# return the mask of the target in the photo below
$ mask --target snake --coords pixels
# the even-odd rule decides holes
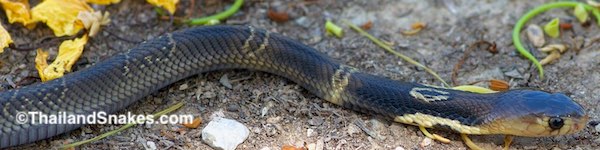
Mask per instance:
[[[441,128],[465,134],[498,134],[531,137],[555,136],[575,133],[583,129],[589,118],[581,105],[564,94],[530,89],[516,89],[500,92],[484,94],[438,87],[410,82],[399,81],[363,72],[356,68],[342,64],[313,48],[293,39],[267,30],[245,25],[221,25],[217,26],[195,27],[168,33],[147,41],[88,67],[68,74],[60,78],[19,88],[6,90],[0,93],[0,148],[5,148],[45,139],[77,129],[86,124],[60,124],[17,122],[17,113],[36,111],[47,114],[57,114],[61,113],[91,115],[97,112],[106,112],[112,114],[124,109],[135,102],[175,82],[194,75],[212,71],[230,69],[244,69],[271,73],[291,80],[319,98],[348,109],[367,114],[386,118],[396,122],[430,128]]]

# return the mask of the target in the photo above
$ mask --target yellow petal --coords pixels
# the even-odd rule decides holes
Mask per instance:
[[[28,0],[0,0],[0,2],[7,16],[9,23],[12,23],[17,22],[21,23],[25,26],[27,26],[31,23],[32,23],[31,15],[29,10],[30,6],[29,5]]]
[[[0,26],[0,53],[2,53],[4,49],[4,48],[8,47],[9,44],[13,42],[9,34],[1,24]]]
[[[65,41],[60,45],[59,50],[57,57],[48,67],[44,68],[40,74],[42,81],[46,81],[62,77],[65,72],[70,72],[72,67],[81,55],[83,53],[83,49],[89,37],[85,35],[81,38]]]
[[[158,7],[162,7],[164,8],[172,14],[174,14],[174,13],[176,9],[176,4],[180,1],[178,0],[145,0],[149,3],[153,5]]]
[[[43,51],[42,49],[37,49],[37,54],[35,58],[35,66],[38,71],[40,77],[42,81],[46,81],[48,80],[44,74],[43,75],[43,70],[48,67],[47,60],[47,59],[49,55],[47,51]]]
[[[120,2],[120,0],[86,0],[86,2],[100,5],[104,5],[115,4]]]
[[[80,12],[84,11],[93,12],[93,9],[87,4],[83,1],[77,0],[46,0],[36,6],[32,10],[32,19],[35,21],[40,21],[45,22],[53,31],[56,36],[75,35],[84,27],[81,23],[77,21],[77,17]]]

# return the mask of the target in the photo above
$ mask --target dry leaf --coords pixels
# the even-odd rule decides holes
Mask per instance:
[[[508,82],[502,80],[492,79],[493,80],[489,80],[489,88],[495,91],[506,91],[510,88]]]
[[[372,21],[369,20],[369,21],[365,23],[360,26],[363,30],[367,30],[371,29],[373,24]]]
[[[551,52],[557,50],[561,53],[565,52],[566,51],[568,47],[566,45],[562,44],[551,44],[549,45],[548,45],[539,49],[539,51],[546,52]]]
[[[84,27],[82,23],[77,21],[77,17],[79,13],[85,11],[89,12],[93,12],[93,9],[87,4],[83,1],[77,0],[46,0],[36,6],[32,10],[32,17],[33,21],[41,21],[46,23],[54,32],[55,36],[75,35]]]
[[[412,35],[416,34],[426,27],[426,24],[423,22],[416,22],[411,25],[411,30],[405,31],[401,31],[402,34],[407,35]]]
[[[559,59],[561,55],[559,51],[555,50],[556,51],[552,51],[550,54],[540,61],[541,66],[542,65],[545,65],[550,63],[554,61],[554,60],[558,60]]]
[[[28,1],[29,0],[18,0],[14,1],[8,0],[0,0],[0,2],[7,16],[9,23],[11,23],[18,22],[29,28],[33,28],[35,24],[33,24],[30,12],[30,7]]]
[[[35,59],[35,66],[38,71],[38,73],[42,81],[47,81],[47,80],[44,75],[42,70],[43,70],[48,67],[47,60],[49,53],[48,52],[41,49],[37,49],[37,53]]]
[[[83,49],[88,39],[88,35],[83,35],[83,37],[77,39],[65,41],[60,45],[59,50],[57,57],[54,62],[47,66],[48,67],[42,68],[44,64],[39,64],[40,68],[37,68],[39,62],[37,60],[38,57],[36,57],[36,67],[41,77],[42,81],[47,81],[62,77],[65,72],[70,72],[72,67],[81,55],[83,53]],[[40,55],[40,53],[37,54]]]
[[[202,118],[198,117],[196,118],[190,123],[183,123],[182,125],[188,128],[190,128],[195,129],[199,127],[202,122]]]
[[[4,49],[5,48],[9,46],[9,44],[13,42],[9,34],[6,30],[1,24],[0,27],[0,53],[2,53]]]
[[[172,14],[174,14],[176,9],[176,4],[180,1],[178,0],[145,0],[149,3],[153,5],[158,7],[162,7],[164,8]]]
[[[288,13],[284,11],[280,12],[278,12],[272,9],[269,9],[267,13],[268,18],[276,22],[277,22],[281,23],[286,22],[290,19]]]
[[[120,0],[86,0],[86,2],[100,5],[104,5],[115,4],[120,2]]]
[[[286,145],[282,146],[281,150],[308,150],[308,148],[304,147],[297,147],[290,145]]]
[[[88,31],[88,35],[91,37],[95,36],[99,31],[101,25],[106,25],[111,22],[110,21],[109,17],[110,13],[105,11],[104,15],[100,12],[99,11],[93,12],[84,11],[79,13],[77,17],[79,20]]]

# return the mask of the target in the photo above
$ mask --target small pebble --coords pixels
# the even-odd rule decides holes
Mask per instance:
[[[316,144],[315,143],[311,143],[306,146],[308,150],[316,150]]]
[[[317,139],[316,146],[316,150],[323,150],[324,148],[324,146],[325,144],[323,139],[319,139],[318,141]]]
[[[523,76],[518,70],[514,69],[510,71],[504,73],[504,75],[514,78],[521,79],[523,78]]]
[[[561,148],[557,147],[553,147],[552,150],[563,150]]]
[[[89,134],[93,132],[89,127],[82,127],[81,129],[83,130],[85,134]]]
[[[534,145],[530,145],[528,146],[524,146],[523,149],[530,150],[535,149],[539,149],[538,146]]]
[[[301,16],[303,17],[300,17],[294,20],[295,23],[305,28],[310,28],[310,25],[312,25],[312,21],[306,17],[305,16]]]
[[[145,145],[144,146],[146,150],[156,150],[157,148],[156,144],[152,141],[147,141]]]
[[[216,149],[230,150],[234,150],[237,146],[246,140],[249,134],[249,129],[244,125],[234,120],[224,118],[216,117],[210,122],[208,124],[202,131],[202,140],[207,144]]]
[[[406,150],[402,147],[397,147],[395,148],[393,149],[395,150]]]
[[[180,85],[178,89],[180,90],[184,90],[188,89],[189,85],[186,83],[181,85]]]
[[[421,142],[420,145],[421,147],[425,147],[431,145],[432,143],[432,139],[428,138],[424,138]]]
[[[264,117],[268,112],[270,108],[274,106],[274,103],[272,101],[268,101],[270,102],[267,102],[266,106],[261,109],[261,117]]]
[[[307,137],[311,137],[316,135],[314,130],[312,129],[307,129]]]
[[[271,148],[269,147],[264,147],[259,150],[271,150]]]
[[[154,103],[157,104],[162,104],[163,103],[163,99],[161,98],[156,97],[154,98],[153,99]]]
[[[239,111],[240,107],[239,105],[234,104],[230,104],[229,106],[228,104],[227,111],[231,112],[235,112]]]
[[[357,126],[354,124],[349,124],[347,127],[347,132],[350,136],[351,135],[361,132],[361,129]]]
[[[207,99],[215,98],[216,97],[216,93],[211,91],[209,91],[205,92],[202,96],[202,98],[209,98]]]
[[[229,79],[228,78],[228,74],[224,74],[220,79],[219,81],[221,84],[229,89],[232,89],[232,85]]]
[[[595,128],[596,132],[600,132],[600,124],[599,124],[595,126]]]
[[[271,124],[275,124],[280,122],[280,121],[283,119],[279,116],[275,117],[270,117],[266,119],[267,123]]]
[[[322,124],[324,121],[325,120],[321,117],[314,117],[309,120],[308,121],[309,124],[313,126],[317,126]]]

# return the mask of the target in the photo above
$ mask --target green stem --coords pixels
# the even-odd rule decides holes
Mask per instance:
[[[538,60],[530,53],[524,48],[521,42],[519,34],[522,28],[526,22],[535,16],[550,9],[564,7],[573,7],[583,3],[575,2],[557,2],[553,3],[550,3],[539,6],[531,10],[521,17],[515,25],[512,35],[513,42],[516,49],[520,53],[535,64],[539,71],[539,75],[540,79],[544,79],[544,72],[542,67]],[[595,16],[600,26],[600,11],[592,6],[585,4],[584,3],[584,7],[587,11],[591,11],[594,16]]]
[[[190,19],[191,20],[186,20],[185,23],[189,25],[203,25],[208,23],[212,21],[217,21],[222,20],[236,13],[242,5],[244,1],[245,0],[236,0],[232,6],[228,9],[227,10],[214,15],[205,17]]]
[[[355,25],[349,22],[344,20],[343,22],[351,28],[372,41],[377,45],[381,47],[385,50],[393,54],[410,63],[418,67],[423,69],[427,72],[434,76],[437,79],[443,83],[443,85],[447,88],[452,87],[448,84],[434,71],[422,64],[409,57],[402,54],[393,50],[389,45],[384,43],[378,39],[368,33]]]

